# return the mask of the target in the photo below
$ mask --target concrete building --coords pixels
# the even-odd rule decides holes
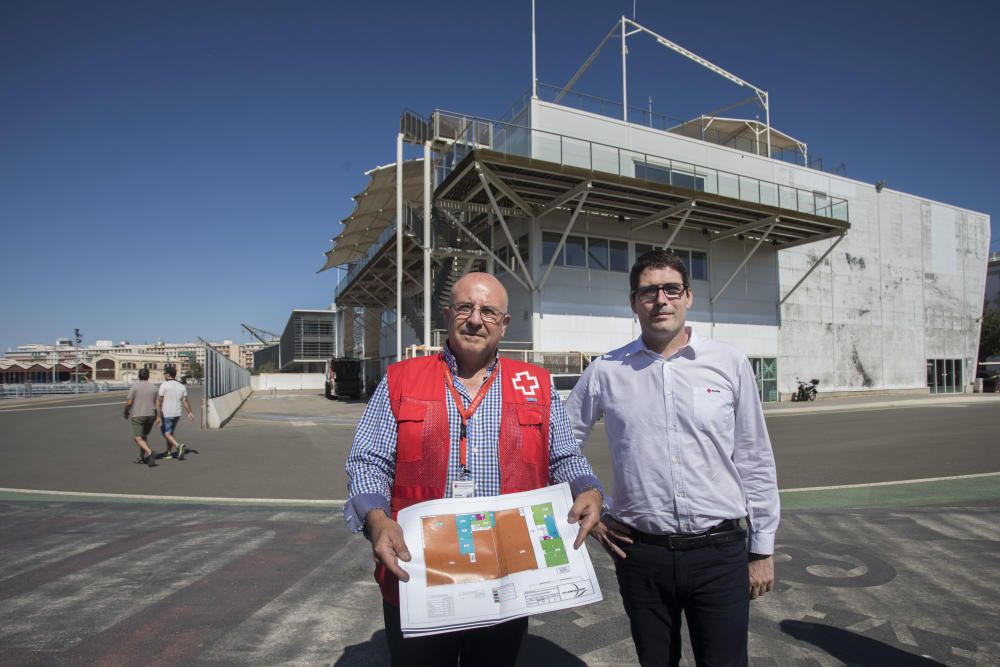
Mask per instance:
[[[375,168],[322,266],[344,270],[335,291],[344,351],[388,362],[404,355],[408,345],[439,345],[442,310],[455,279],[472,269],[494,272],[509,290],[512,319],[505,343],[537,362],[565,372],[577,363],[634,339],[640,331],[627,302],[628,268],[649,247],[669,247],[688,262],[695,301],[688,320],[699,334],[737,345],[753,360],[763,401],[777,400],[796,389],[795,377],[819,379],[823,393],[871,391],[966,392],[973,380],[990,234],[989,215],[808,167],[808,144],[771,128],[768,93],[624,17],[608,36],[654,39],[678,57],[687,57],[752,92],[766,121],[707,115],[678,123],[629,106],[626,93],[619,103],[572,95],[572,84],[551,90],[536,83],[507,123],[438,110],[425,118],[404,111],[397,141],[397,164]],[[423,146],[423,159],[403,161],[403,142]]]
[[[79,361],[81,378],[100,380],[133,381],[139,368],[150,368],[152,378],[162,378],[162,370],[167,365],[175,365],[180,376],[190,375],[192,362],[205,366],[205,346],[201,343],[166,343],[161,341],[151,344],[132,344],[124,341],[116,345],[106,340],[97,341],[92,345],[74,348],[68,339],[60,339],[55,345],[33,344],[22,345],[6,353],[0,361],[0,382],[7,383],[36,382],[70,382]],[[253,368],[253,354],[265,346],[259,343],[241,344],[225,339],[220,343],[209,343],[212,347],[245,368]]]
[[[291,314],[282,333],[278,347],[277,370],[281,372],[308,373],[324,372],[326,361],[337,355],[336,310],[294,309]],[[263,359],[270,358],[266,355],[259,355]]]

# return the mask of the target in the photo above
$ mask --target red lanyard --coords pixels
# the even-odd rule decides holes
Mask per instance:
[[[499,358],[493,371],[482,385],[467,409],[463,407],[463,400],[454,384],[448,364],[442,361],[442,367],[447,385],[461,419],[459,451],[460,463],[463,478],[467,477],[468,473],[467,462],[467,424],[484,399],[497,375],[499,375]]]

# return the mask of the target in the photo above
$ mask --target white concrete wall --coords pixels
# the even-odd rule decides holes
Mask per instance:
[[[251,376],[251,386],[254,391],[276,390],[281,391],[291,391],[323,389],[325,385],[325,379],[323,373],[274,373],[270,374],[262,374]]]
[[[207,408],[206,419],[207,427],[211,429],[218,429],[226,424],[252,393],[252,389],[248,386],[216,398],[207,400]]]
[[[633,159],[655,161],[658,156],[849,199],[851,230],[828,258],[778,311],[776,304],[833,241],[822,241],[776,253],[761,249],[709,312],[707,297],[721,287],[748,248],[735,240],[713,244],[710,254],[710,285],[693,284],[695,302],[689,316],[698,331],[735,344],[752,356],[779,357],[779,391],[791,392],[795,376],[820,378],[822,390],[919,389],[926,386],[926,358],[964,358],[964,383],[971,382],[978,339],[976,320],[981,314],[989,236],[989,216],[886,189],[877,194],[872,185],[592,114],[538,101],[532,103],[533,127],[632,150],[621,155],[609,149],[595,148],[592,167],[630,175]],[[617,346],[638,331],[607,279],[579,269],[555,269],[541,298],[538,345],[542,349],[587,349]],[[563,163],[591,167],[584,143],[565,141],[560,151]],[[559,142],[535,136],[533,156],[559,162]],[[681,233],[674,245],[702,250],[696,235]]]

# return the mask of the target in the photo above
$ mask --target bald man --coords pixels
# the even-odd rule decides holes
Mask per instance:
[[[498,348],[510,321],[506,289],[493,275],[472,272],[453,286],[451,304],[444,309],[449,338],[440,354],[393,363],[375,391],[360,422],[347,462],[348,498],[343,515],[354,532],[362,531],[371,542],[376,566],[375,577],[382,591],[384,618],[392,665],[514,665],[527,629],[526,617],[485,628],[404,639],[400,629],[398,586],[410,578],[400,563],[411,559],[395,516],[400,509],[419,502],[438,498],[496,496],[569,481],[575,500],[568,519],[581,527],[573,547],[578,549],[600,518],[604,491],[576,442],[560,398],[547,371],[537,366],[498,356]]]

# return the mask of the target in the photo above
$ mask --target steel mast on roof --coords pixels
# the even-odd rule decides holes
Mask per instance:
[[[767,92],[670,40],[622,15],[611,30],[601,41],[589,57],[559,92],[554,100],[557,104],[572,88],[600,53],[603,46],[616,31],[620,31],[622,68],[622,88],[623,120],[628,122],[627,65],[627,38],[638,33],[643,32],[651,36],[660,44],[687,58],[739,86],[749,88],[754,91],[757,100],[765,110],[765,123],[767,138],[768,157],[771,156],[769,97]],[[534,23],[533,26],[533,97],[538,96],[534,93],[536,82],[534,68]],[[629,26],[635,29],[629,31]],[[532,14],[534,22],[534,10]]]

